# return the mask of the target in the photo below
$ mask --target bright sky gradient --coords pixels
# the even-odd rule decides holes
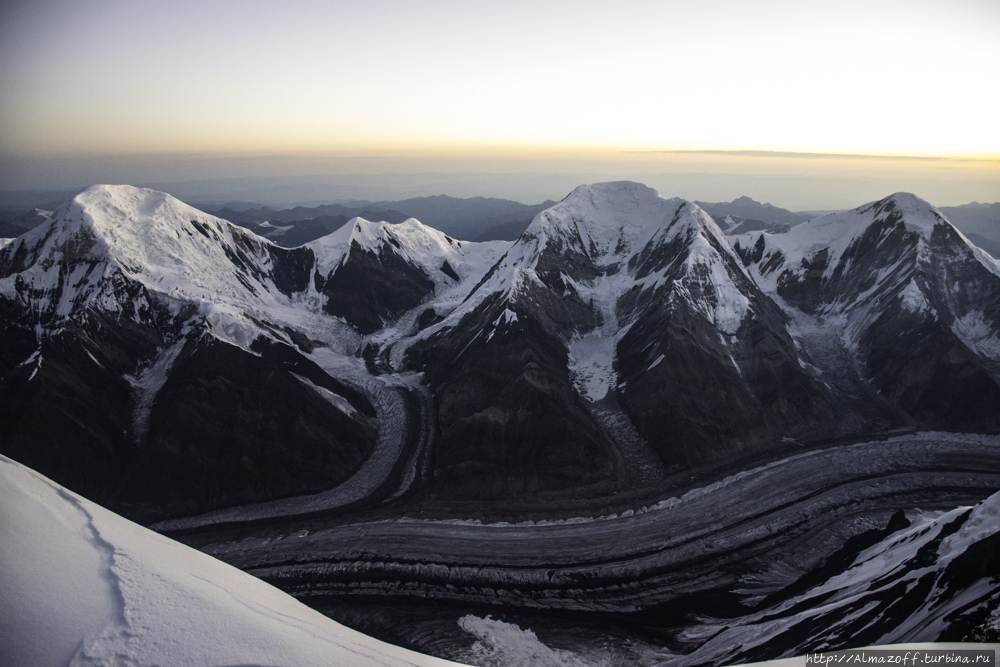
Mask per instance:
[[[665,162],[695,171],[708,158],[643,151],[749,150],[975,158],[949,167],[969,170],[970,178],[1000,181],[1000,3],[995,0],[840,0],[836,2],[708,0],[532,1],[477,2],[444,0],[294,1],[6,0],[0,14],[0,189],[27,188],[24,164],[48,164],[48,182],[65,158],[134,155],[154,162],[162,155],[240,156],[262,154],[419,159],[528,160]]]

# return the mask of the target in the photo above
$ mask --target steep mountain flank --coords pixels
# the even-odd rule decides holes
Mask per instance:
[[[863,402],[880,402],[905,413],[909,421],[924,427],[991,432],[1000,431],[1000,264],[967,241],[940,212],[913,195],[901,193],[848,212],[822,217],[798,226],[784,234],[753,234],[735,238],[734,246],[762,288],[784,304],[794,323],[793,332],[819,377]],[[847,357],[853,364],[840,363]]]

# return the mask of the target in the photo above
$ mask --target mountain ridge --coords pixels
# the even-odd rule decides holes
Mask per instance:
[[[405,475],[412,492],[500,499],[528,494],[597,495],[654,483],[667,473],[774,446],[785,438],[813,441],[918,426],[997,429],[989,417],[997,383],[996,322],[975,314],[993,312],[989,298],[974,309],[962,291],[934,293],[902,281],[885,287],[879,272],[897,267],[901,281],[930,256],[960,257],[986,295],[998,294],[992,260],[972,247],[925,201],[901,195],[776,233],[727,237],[702,208],[680,199],[665,199],[642,184],[622,182],[583,186],[537,216],[516,242],[469,243],[410,220],[394,225],[355,218],[335,233],[289,250],[159,193],[125,186],[94,186],[49,221],[0,250],[0,292],[9,342],[1,377],[9,397],[25,382],[41,391],[15,399],[28,410],[46,409],[74,383],[109,382],[119,388],[101,436],[123,446],[160,437],[169,410],[191,410],[184,386],[249,381],[227,365],[245,357],[245,371],[279,376],[288,393],[352,435],[345,469],[310,488],[319,491],[345,479],[383,446],[390,407],[400,400],[423,406],[421,415],[403,413],[429,428]],[[940,421],[962,393],[957,386],[934,393],[930,377],[950,367],[929,365],[890,345],[895,335],[916,336],[933,360],[959,354],[966,379],[981,395],[947,424]],[[819,334],[822,318],[861,311],[861,339]],[[909,324],[920,300],[956,305],[945,326]],[[10,412],[5,447],[39,429]],[[255,495],[237,482],[226,500],[199,505],[206,511]],[[834,269],[861,255],[876,257],[867,274]],[[855,219],[857,233],[845,234],[833,221]],[[298,485],[284,482],[267,496],[289,494]],[[206,427],[215,446],[226,441],[218,427]],[[100,367],[94,378],[84,379],[90,363]],[[873,376],[882,389],[864,389]],[[279,438],[294,450],[290,433]]]

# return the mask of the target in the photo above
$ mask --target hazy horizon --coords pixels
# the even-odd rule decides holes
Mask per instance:
[[[979,164],[949,160],[927,165],[911,160],[875,160],[864,158],[844,158],[831,165],[827,159],[710,156],[708,161],[645,163],[630,161],[508,161],[334,160],[299,160],[287,157],[227,159],[192,158],[162,162],[145,157],[78,161],[58,170],[59,178],[47,178],[43,164],[35,178],[31,169],[21,169],[20,187],[1,190],[0,205],[11,207],[9,195],[24,191],[75,192],[97,183],[124,183],[163,190],[194,205],[241,201],[273,206],[313,205],[354,200],[396,200],[432,195],[497,197],[532,204],[561,199],[583,183],[632,179],[656,188],[662,196],[717,202],[744,196],[792,210],[805,211],[853,208],[899,191],[911,192],[938,206],[1000,201],[1000,182]],[[311,167],[314,173],[295,173]]]
[[[853,0],[829,7],[781,0],[753,3],[717,0],[700,3],[629,0],[611,10],[597,2],[514,2],[496,6],[437,0],[419,4],[380,0],[362,6],[304,0],[284,4],[217,2],[134,3],[106,0],[69,4],[51,0],[13,0],[0,6],[0,120],[0,191],[81,188],[100,181],[165,186],[221,179],[269,179],[272,188],[294,179],[326,182],[331,198],[389,198],[438,194],[503,197],[529,203],[560,198],[579,183],[625,178],[646,182],[668,196],[721,201],[744,195],[797,210],[851,207],[896,191],[910,191],[938,205],[1000,200],[1000,128],[993,117],[1000,102],[999,4],[984,0],[867,3]]]

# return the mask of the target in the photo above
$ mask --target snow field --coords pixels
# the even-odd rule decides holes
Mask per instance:
[[[0,578],[4,602],[0,611],[0,662],[21,667],[122,667],[263,665],[297,667],[443,666],[456,664],[382,643],[338,624],[274,588],[211,557],[138,526],[70,492],[5,457],[0,457],[0,494],[4,539],[0,541]]]

